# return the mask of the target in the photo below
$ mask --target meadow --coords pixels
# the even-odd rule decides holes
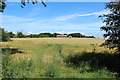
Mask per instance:
[[[118,63],[120,63],[118,60],[119,59],[119,55],[118,54],[114,54],[114,51],[103,47],[98,46],[104,42],[104,39],[90,38],[13,38],[12,41],[8,42],[2,42],[2,47],[6,48],[7,49],[3,51],[3,77],[6,78],[115,78],[119,76],[119,67]]]

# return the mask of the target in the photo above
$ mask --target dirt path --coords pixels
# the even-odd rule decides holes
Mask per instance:
[[[50,46],[45,52],[42,57],[42,61],[46,63],[51,63],[53,60],[53,55],[51,54],[52,48]]]

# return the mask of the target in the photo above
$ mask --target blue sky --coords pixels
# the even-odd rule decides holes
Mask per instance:
[[[79,32],[86,35],[93,35],[101,38],[103,33],[102,32],[100,29],[100,28],[103,24],[101,19],[97,17],[99,16],[99,15],[104,13],[105,14],[109,12],[108,10],[105,10],[105,3],[103,2],[47,2],[46,1],[47,7],[42,7],[44,6],[40,3],[39,3],[35,5],[28,4],[23,8],[20,7],[21,4],[18,2],[7,2],[7,7],[2,15],[2,27],[3,27],[8,31],[16,32],[18,31],[22,31],[26,34],[34,33],[35,34],[43,32],[48,32],[55,33],[53,32],[64,33],[70,33]]]

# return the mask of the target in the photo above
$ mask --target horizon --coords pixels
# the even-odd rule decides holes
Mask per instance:
[[[29,33],[29,34],[22,32],[23,34],[27,36],[28,35],[32,35],[30,34],[34,35],[38,35],[42,33],[47,33],[54,34],[57,32],[54,33],[46,32],[34,33]],[[64,35],[75,34],[73,33],[66,33],[60,34],[62,33],[57,33],[59,35]],[[12,32],[13,34],[17,35],[17,33]],[[85,34],[83,34],[79,32],[75,32],[78,33],[79,33],[82,35],[83,35]],[[92,35],[85,35],[86,36],[94,36]],[[12,31],[8,31],[10,32]]]
[[[108,13],[110,12],[106,9],[105,11],[105,3],[103,2],[52,2],[46,3],[47,5],[47,7],[42,7],[44,6],[40,3],[39,3],[35,5],[28,4],[23,8],[20,7],[20,3],[18,2],[7,2],[7,6],[4,13],[2,13],[2,25],[5,30],[14,32],[15,33],[19,31],[22,31],[27,34],[45,33],[47,32],[50,33],[58,33],[63,34],[76,33],[80,33],[84,35],[90,36],[94,36],[97,38],[103,38],[103,33],[100,29],[100,27],[104,25],[102,22],[102,19],[98,18],[99,15]]]

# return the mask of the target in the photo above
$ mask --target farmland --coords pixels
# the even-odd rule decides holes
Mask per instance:
[[[7,62],[5,66],[4,71],[4,77],[23,78],[115,78],[117,73],[116,70],[111,71],[111,70],[110,66],[106,65],[106,62],[105,65],[104,65],[97,63],[97,58],[99,58],[98,61],[106,60],[104,62],[108,61],[107,58],[110,59],[114,58],[109,56],[114,55],[113,51],[103,47],[100,47],[98,46],[104,42],[104,39],[88,38],[13,38],[12,41],[8,42],[2,42],[2,46],[6,48],[15,49],[13,48],[18,48],[19,50],[12,54],[2,59]],[[91,66],[91,63],[93,66],[92,60],[94,62],[94,66],[95,67]],[[85,56],[85,57],[82,58],[81,56]],[[114,62],[110,64],[114,64]],[[104,53],[105,55],[105,56],[103,55]],[[89,55],[90,56],[86,56],[87,55]],[[92,57],[95,56],[94,58]]]

